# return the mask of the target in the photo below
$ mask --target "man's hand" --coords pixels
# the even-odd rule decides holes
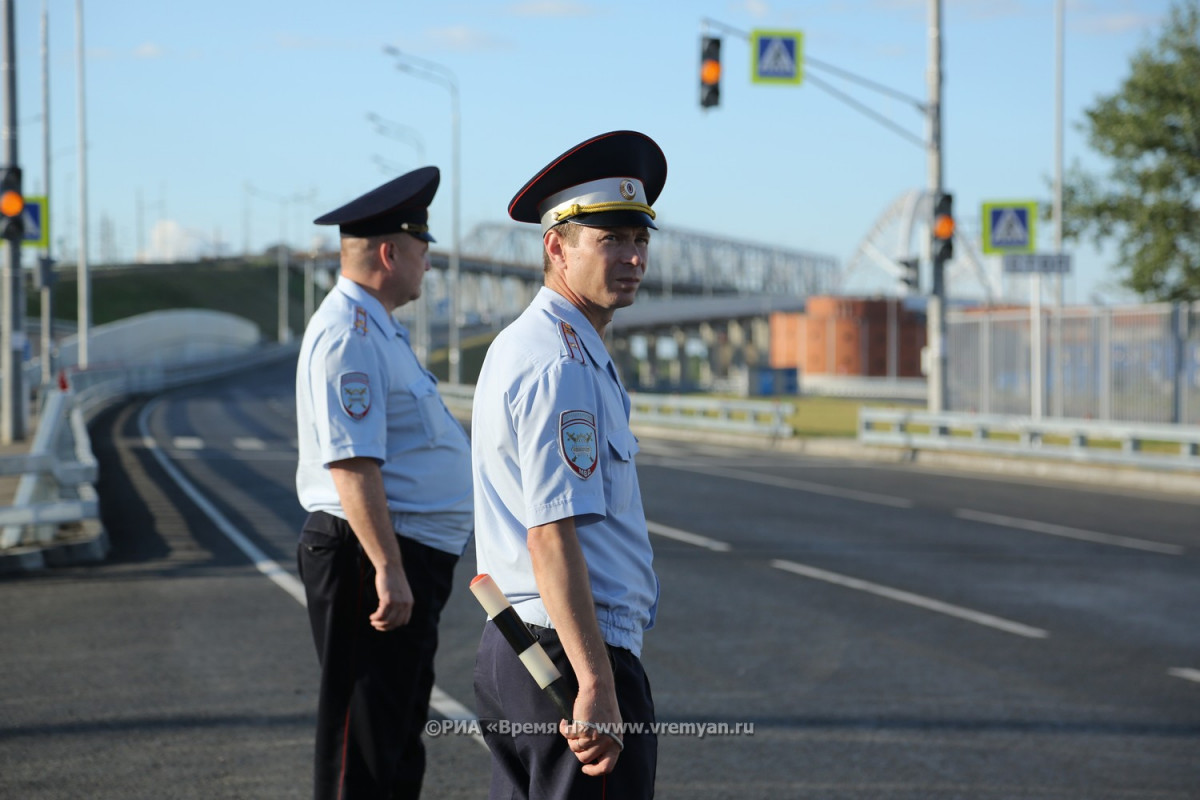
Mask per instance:
[[[582,771],[589,776],[598,776],[612,772],[620,755],[622,747],[621,719],[614,691],[606,692],[604,697],[589,697],[582,690],[574,705],[575,722],[560,721],[560,732],[568,741],[568,745],[579,761],[583,764]]]
[[[378,631],[389,631],[405,625],[410,621],[414,602],[412,592],[402,567],[376,572],[375,585],[380,605],[369,618],[372,626]]]

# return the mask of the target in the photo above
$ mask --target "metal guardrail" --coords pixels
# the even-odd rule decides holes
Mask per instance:
[[[631,420],[633,424],[664,427],[739,433],[784,438],[793,436],[795,432],[787,420],[795,414],[795,407],[792,403],[770,401],[732,400],[684,396],[637,393],[631,396]],[[470,415],[475,389],[474,385],[441,383],[439,389],[450,411]]]
[[[1091,420],[1054,418],[1037,420],[1023,416],[947,413],[862,407],[859,413],[858,440],[865,444],[896,446],[903,448],[969,452],[1170,470],[1200,470],[1200,426],[1101,422]],[[1164,451],[1164,445],[1174,449],[1174,453]]]
[[[241,355],[229,355],[201,362],[168,367],[156,364],[96,368],[69,374],[69,390],[52,389],[45,398],[29,455],[0,457],[0,474],[21,474],[12,507],[0,508],[0,552],[45,547],[59,542],[59,526],[75,524],[99,530],[99,503],[93,486],[99,470],[92,451],[86,420],[105,406],[133,394],[150,393],[218,377],[285,358],[298,352],[298,344],[294,344],[262,347]]]

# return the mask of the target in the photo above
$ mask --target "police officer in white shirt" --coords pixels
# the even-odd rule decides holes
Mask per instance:
[[[659,591],[634,462],[638,446],[629,426],[630,401],[601,337],[617,309],[632,305],[646,270],[654,203],[666,180],[666,159],[658,146],[641,132],[615,131],[582,142],[546,166],[519,191],[508,207],[513,220],[542,224],[546,284],[528,308],[491,344],[477,384],[471,424],[476,506],[476,544],[479,572],[490,574],[577,692],[570,727],[563,721],[560,735],[515,735],[488,733],[488,720],[556,723],[561,717],[491,622],[485,624],[474,677],[478,711],[493,758],[490,798],[652,797],[658,744],[652,732],[632,733],[620,723],[653,723],[653,702],[640,659],[644,631],[653,626]]]
[[[410,172],[315,220],[340,226],[341,275],[310,321],[303,339],[297,368],[298,497],[309,514],[300,537],[297,556],[321,670],[313,797],[320,798],[418,798],[426,764],[420,735],[427,718],[439,616],[450,592],[454,566],[466,547],[473,525],[469,443],[464,431],[443,404],[433,376],[415,359],[406,329],[390,314],[419,296],[424,273],[429,269],[427,211],[441,177],[435,166]]]

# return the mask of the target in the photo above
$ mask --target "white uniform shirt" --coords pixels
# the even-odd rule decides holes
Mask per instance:
[[[343,459],[366,456],[380,463],[388,505],[397,533],[436,549],[461,556],[470,536],[473,518],[469,441],[463,429],[446,408],[437,389],[435,378],[419,364],[410,346],[406,329],[389,315],[381,303],[356,283],[342,276],[310,320],[303,339],[298,363],[296,388],[299,456],[296,487],[301,505],[309,512],[321,510],[346,519],[327,465]]]
[[[638,446],[629,426],[629,400],[600,336],[580,311],[553,290],[543,287],[528,309],[491,344],[476,387],[472,420],[472,442],[476,511],[476,546],[479,570],[490,574],[526,623],[553,627],[536,586],[527,543],[528,529],[572,516],[587,565],[600,631],[608,643],[640,655],[644,630],[653,626],[659,590],[634,462]]]

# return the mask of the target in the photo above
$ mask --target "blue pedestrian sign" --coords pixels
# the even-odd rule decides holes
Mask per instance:
[[[27,244],[42,249],[47,249],[49,245],[49,227],[47,198],[26,196],[22,217],[24,230],[22,244]]]
[[[1019,201],[985,202],[982,207],[983,232],[982,241],[984,254],[1026,254],[1035,252],[1036,240],[1036,225],[1038,206],[1037,200]]]
[[[778,31],[756,30],[751,32],[751,49],[752,63],[751,78],[753,83],[798,85],[802,82],[803,72],[803,33],[799,31]]]

